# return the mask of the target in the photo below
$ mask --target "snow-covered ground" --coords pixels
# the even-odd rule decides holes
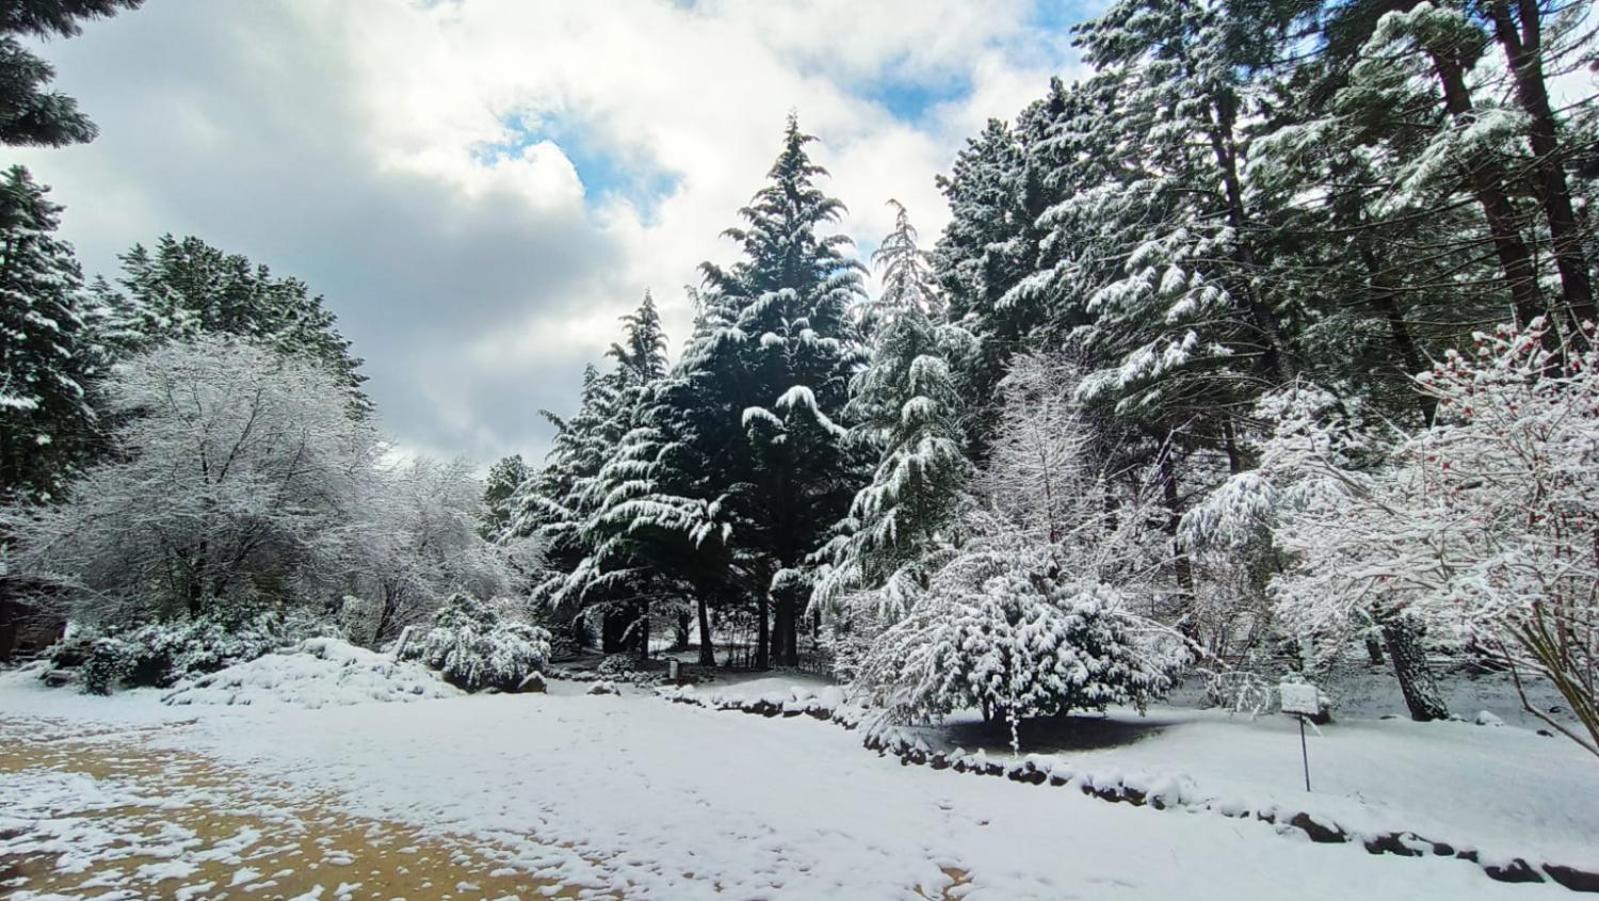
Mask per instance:
[[[1357,845],[1313,845],[1301,833],[1254,821],[1111,804],[1070,792],[902,765],[861,749],[859,734],[808,718],[764,718],[668,703],[630,687],[620,696],[586,696],[583,685],[554,683],[549,695],[481,696],[310,709],[288,706],[168,707],[148,690],[101,699],[44,689],[25,676],[0,675],[0,734],[99,734],[95,742],[198,753],[228,771],[359,815],[442,833],[475,835],[503,850],[504,864],[560,882],[617,891],[630,898],[1172,898],[1511,898],[1563,888],[1493,883],[1477,867],[1457,860],[1369,855]],[[1594,764],[1563,744],[1513,727],[1368,721],[1337,723],[1311,739],[1317,798],[1343,815],[1402,818],[1404,828],[1449,827],[1449,838],[1574,857],[1599,843]],[[1233,721],[1207,714],[1158,710],[1151,722],[1166,727],[1130,744],[1066,753],[1076,766],[1185,772],[1201,788],[1256,801],[1295,794],[1298,734],[1279,718]],[[61,786],[58,774],[39,768],[11,775],[6,788],[21,793]],[[779,677],[741,687],[758,694],[792,681]]]

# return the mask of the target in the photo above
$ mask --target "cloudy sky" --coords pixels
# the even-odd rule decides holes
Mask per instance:
[[[325,297],[366,363],[370,391],[391,434],[407,450],[488,462],[508,452],[541,455],[551,432],[536,410],[570,411],[581,369],[616,336],[617,318],[653,288],[677,347],[690,317],[683,291],[701,260],[729,261],[733,248],[717,236],[762,181],[790,108],[821,142],[815,154],[833,173],[828,188],[851,208],[844,228],[868,249],[891,223],[885,200],[900,198],[930,241],[949,215],[932,181],[989,116],[1010,117],[1045,89],[1049,75],[1076,71],[1068,27],[1093,10],[1093,0],[432,0],[149,0],[143,9],[89,25],[83,37],[46,45],[61,88],[76,96],[103,132],[92,145],[52,151],[14,151],[67,207],[64,228],[91,272],[114,273],[117,252],[165,233],[192,234],[306,280]]]

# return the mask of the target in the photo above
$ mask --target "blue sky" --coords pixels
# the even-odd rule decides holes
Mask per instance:
[[[518,157],[535,145],[546,142],[554,144],[573,166],[583,186],[586,203],[592,211],[618,199],[637,207],[644,219],[650,219],[657,204],[676,190],[679,182],[678,174],[656,168],[649,159],[621,155],[605,143],[595,140],[591,131],[579,118],[555,115],[536,120],[520,113],[514,113],[501,119],[506,133],[501,139],[481,143],[474,148],[476,159],[489,165]]]
[[[383,422],[404,450],[487,462],[509,451],[540,457],[550,434],[537,409],[570,410],[584,363],[599,358],[624,313],[652,288],[677,346],[691,314],[683,292],[703,260],[728,261],[733,247],[720,237],[769,168],[789,109],[821,140],[815,154],[833,172],[827,188],[851,209],[841,227],[868,251],[891,224],[887,198],[903,200],[930,242],[949,216],[932,180],[990,116],[1010,117],[1045,90],[1049,76],[1076,73],[1068,30],[1089,7],[1055,0],[804,0],[668,2],[664,0],[473,0],[433,4],[406,0],[282,0],[276,3],[156,3],[89,26],[83,37],[44,45],[59,81],[102,126],[99,141],[66,150],[14,151],[67,207],[63,228],[91,272],[114,272],[116,253],[166,232],[195,235],[304,279],[325,296],[366,367]]]

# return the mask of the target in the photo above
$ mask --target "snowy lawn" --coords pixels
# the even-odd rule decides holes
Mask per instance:
[[[1313,792],[1305,793],[1298,725],[1292,718],[1274,714],[1255,717],[1155,706],[1147,717],[1116,710],[1105,717],[1077,716],[1060,725],[1023,731],[1029,750],[1058,757],[1073,768],[1107,778],[1119,776],[1150,786],[1176,779],[1190,783],[1184,792],[1231,808],[1301,810],[1363,835],[1410,831],[1432,840],[1478,850],[1484,862],[1507,861],[1517,856],[1599,871],[1599,765],[1570,742],[1517,727],[1450,722],[1420,724],[1405,720],[1344,719],[1306,732]],[[941,746],[1008,754],[1005,737],[982,731],[971,718],[953,720],[942,730],[929,730]]]
[[[605,887],[631,898],[938,898],[1097,898],[1225,897],[1230,899],[1323,898],[1520,897],[1563,888],[1497,884],[1472,865],[1453,860],[1369,855],[1355,845],[1321,846],[1263,823],[1105,803],[1076,793],[904,766],[861,749],[859,735],[810,718],[772,719],[671,704],[629,688],[622,696],[584,697],[582,685],[556,686],[551,695],[470,697],[317,709],[284,707],[163,707],[153,691],[102,699],[44,690],[22,677],[0,677],[0,721],[5,731],[110,732],[97,741],[180,750],[359,816],[409,823],[433,833],[471,834],[504,850],[502,863],[571,884]],[[1202,719],[1174,724],[1163,736],[1187,729],[1194,751],[1184,770],[1238,792],[1289,792],[1295,750],[1283,728],[1267,723],[1246,726]],[[1432,783],[1444,796],[1493,783],[1530,801],[1594,784],[1579,758],[1565,758],[1565,783],[1535,785],[1513,754],[1548,747],[1548,765],[1559,761],[1558,743],[1501,729],[1458,726],[1461,753],[1448,770],[1469,783]],[[1330,785],[1390,786],[1406,777],[1353,772],[1351,768],[1392,754],[1355,751],[1361,740],[1382,741],[1390,722],[1363,732],[1343,726],[1316,751]],[[1178,759],[1190,745],[1162,738],[1091,753],[1096,765],[1151,766]],[[1598,834],[1580,818],[1565,843],[1556,824],[1505,827],[1520,849],[1533,842],[1572,848]],[[1258,746],[1261,763],[1253,781],[1249,760],[1229,769],[1226,757]],[[1401,800],[1420,805],[1429,790],[1419,785]],[[1395,727],[1392,741],[1403,749],[1410,730]]]

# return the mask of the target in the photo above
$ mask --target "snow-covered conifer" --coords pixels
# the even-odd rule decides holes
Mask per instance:
[[[47,89],[55,74],[54,68],[34,54],[23,42],[43,39],[72,37],[81,33],[83,20],[112,16],[123,9],[137,8],[144,0],[60,0],[12,4],[0,18],[0,144],[27,146],[62,146],[94,140],[97,127],[79,110],[73,97]]]
[[[857,492],[839,533],[819,556],[826,562],[813,599],[826,607],[848,592],[865,590],[872,596],[864,600],[890,621],[903,614],[910,595],[925,586],[927,568],[935,563],[941,534],[951,526],[970,467],[965,455],[960,402],[953,373],[956,366],[970,357],[974,341],[964,329],[940,323],[941,301],[929,277],[926,260],[903,207],[893,201],[897,211],[895,231],[883,241],[873,259],[883,270],[883,296],[865,306],[871,334],[869,364],[853,378],[848,409],[856,438],[879,454],[872,482]]]
[[[862,353],[850,312],[862,294],[860,265],[845,255],[848,236],[820,232],[839,217],[844,206],[815,185],[827,171],[812,161],[806,148],[813,141],[791,116],[767,183],[739,213],[745,224],[725,232],[740,245],[740,260],[728,267],[705,263],[700,323],[678,370],[689,448],[687,452],[708,476],[693,489],[696,502],[719,510],[718,518],[732,526],[733,556],[742,558],[739,590],[753,594],[757,616],[758,664],[764,666],[774,653],[782,663],[796,663],[798,628],[813,576],[805,561],[821,546],[829,529],[845,514],[866,466],[865,455],[848,440],[848,385]]]
[[[81,462],[97,428],[90,394],[95,359],[82,317],[82,278],[71,247],[55,236],[61,208],[47,200],[45,187],[37,184],[25,168],[15,165],[0,179],[0,501],[23,499],[47,500],[59,494],[73,467]]]

